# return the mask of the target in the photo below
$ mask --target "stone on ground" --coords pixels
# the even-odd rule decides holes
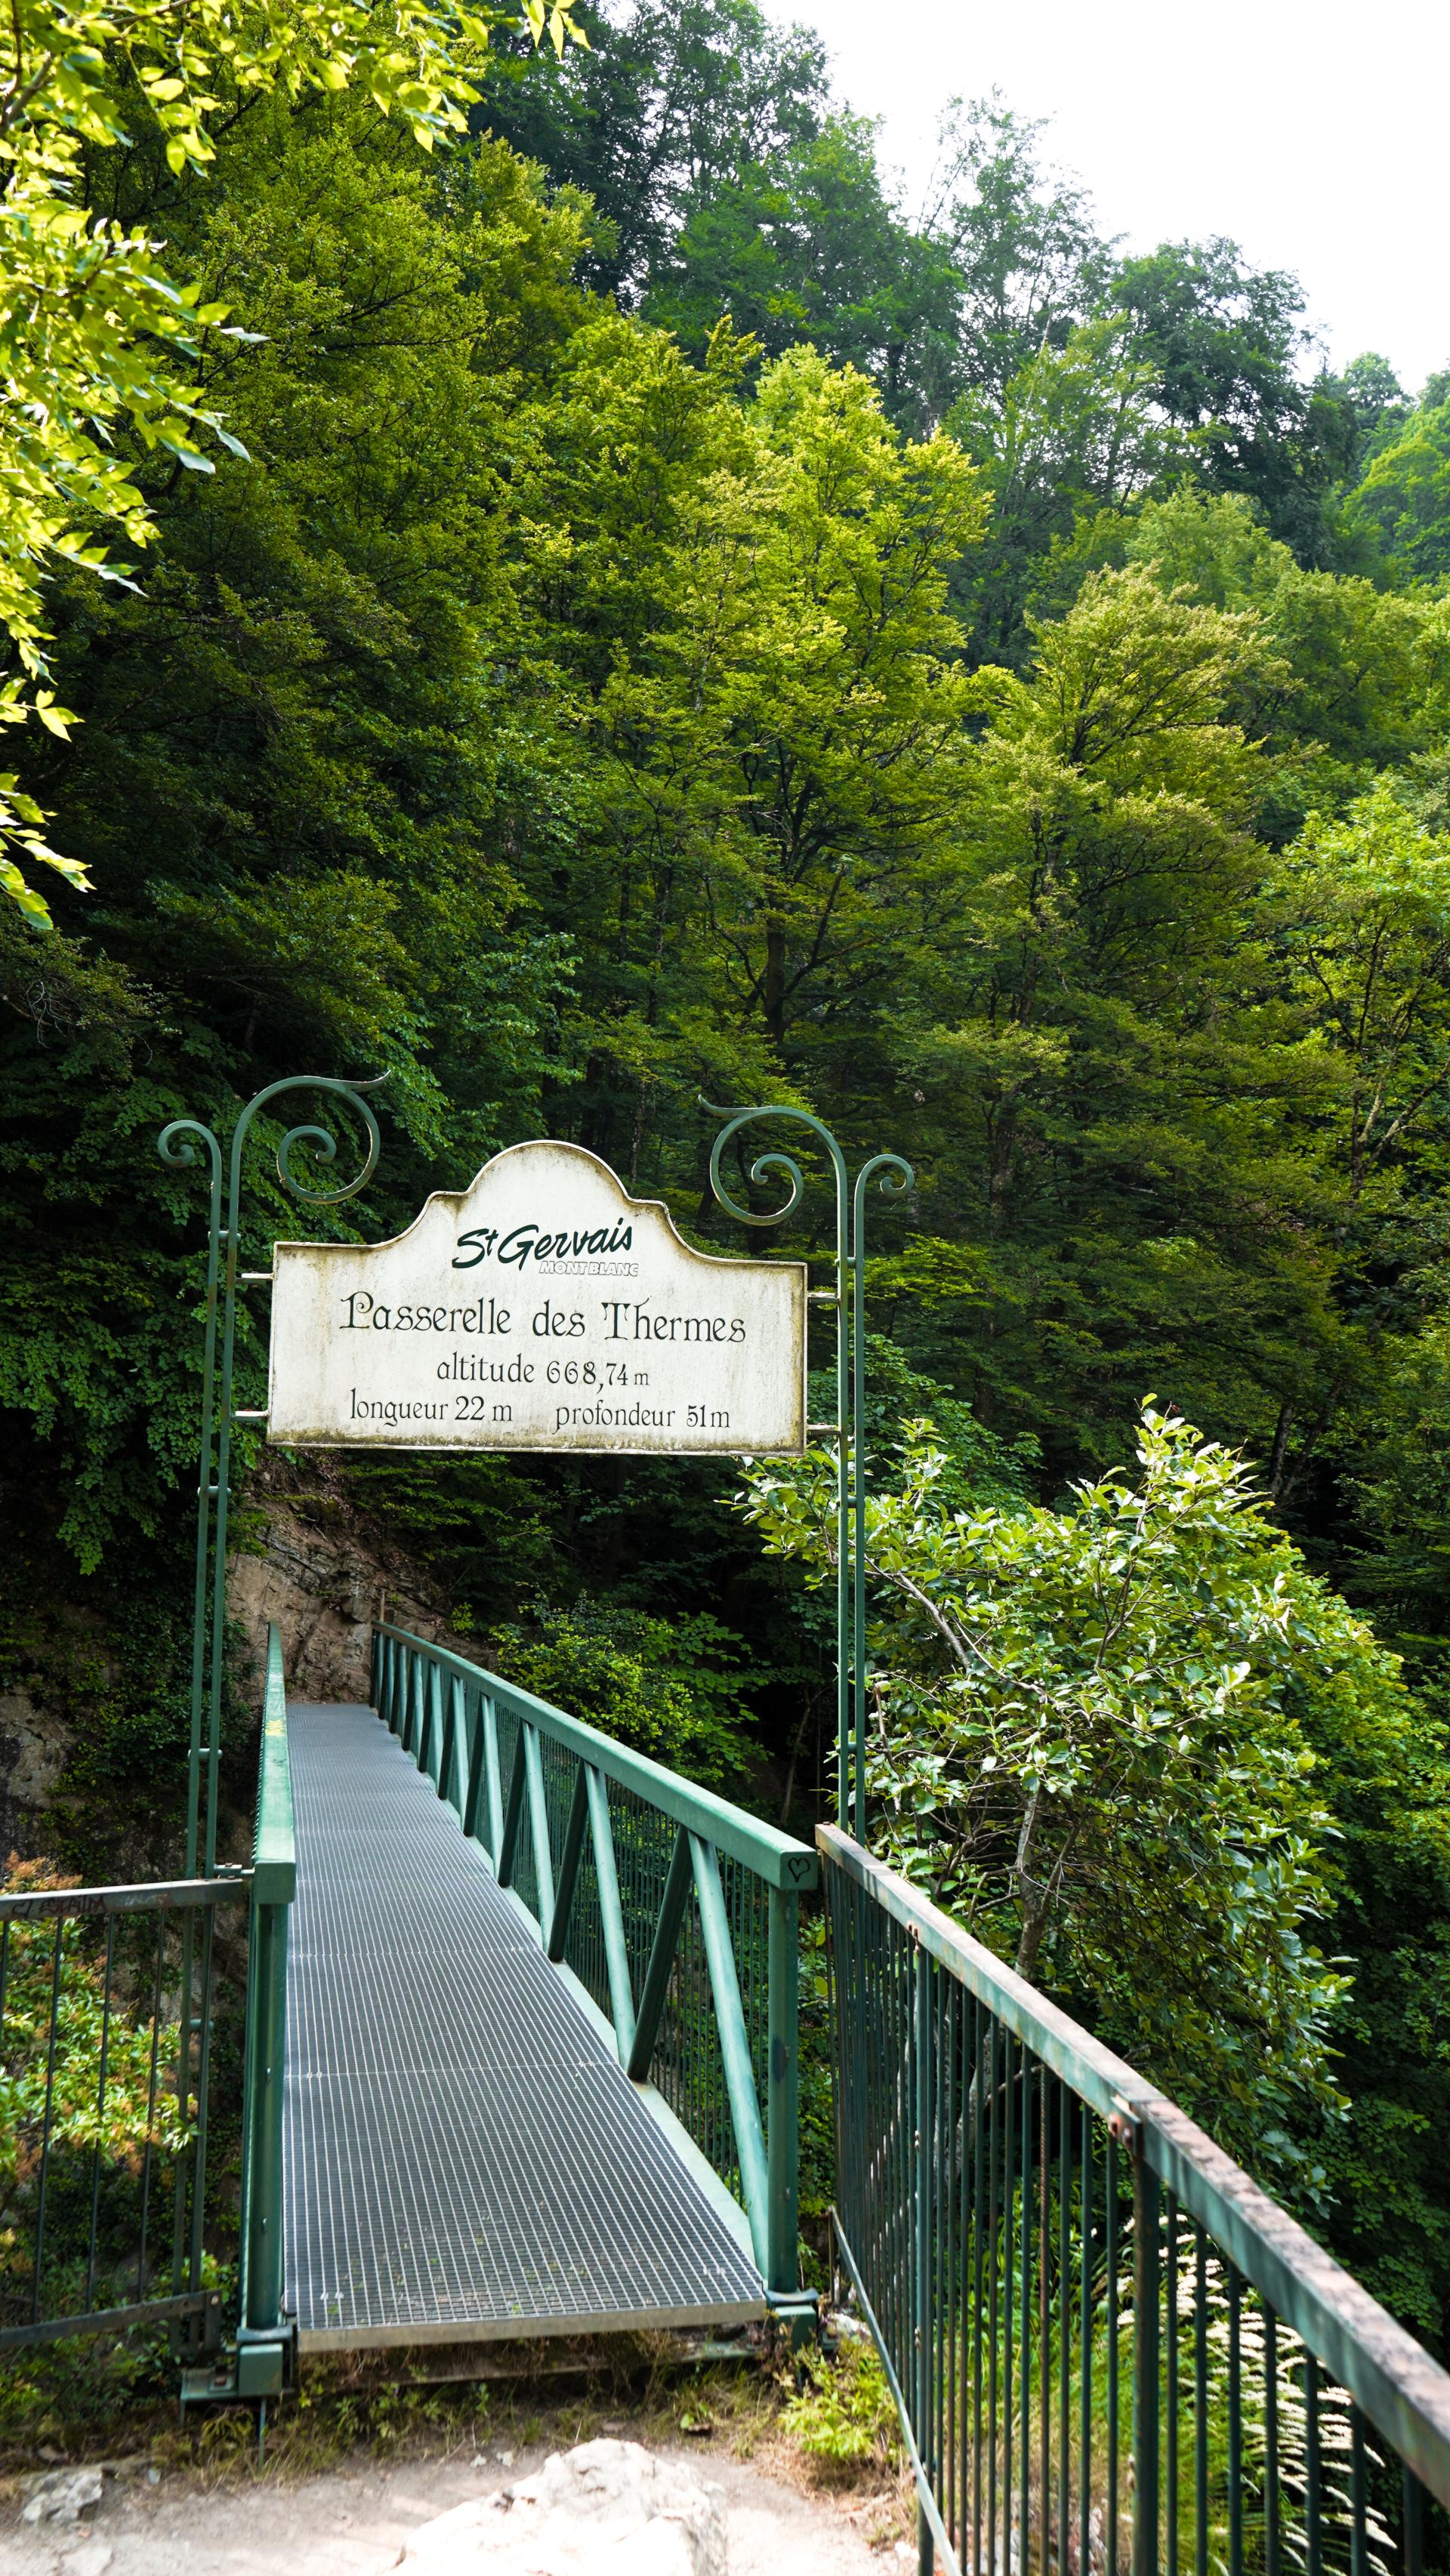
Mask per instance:
[[[639,2444],[606,2437],[551,2456],[535,2476],[447,2512],[416,2530],[402,2560],[404,2570],[426,2576],[544,2576],[728,2576],[726,2536],[716,2490],[709,2489],[674,2463],[654,2457]]]
[[[53,2471],[29,2481],[28,2499],[22,2510],[23,2522],[34,2524],[49,2520],[62,2527],[74,2525],[82,2513],[100,2505],[103,2489],[102,2471],[97,2466]]]

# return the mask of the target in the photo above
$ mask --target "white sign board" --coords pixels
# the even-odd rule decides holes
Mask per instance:
[[[804,1451],[807,1279],[804,1265],[706,1256],[686,1245],[662,1203],[632,1200],[606,1164],[582,1148],[550,1140],[512,1147],[488,1163],[465,1192],[434,1194],[405,1234],[376,1246],[277,1243],[274,1256],[268,1439],[285,1445],[651,1453]]]

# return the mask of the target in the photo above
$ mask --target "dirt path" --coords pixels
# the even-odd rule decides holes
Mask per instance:
[[[18,2496],[0,2508],[0,2576],[380,2576],[398,2565],[415,2530],[452,2507],[531,2473],[545,2458],[545,2446],[502,2452],[490,2443],[473,2461],[412,2459],[387,2469],[367,2460],[298,2480],[275,2475],[210,2486],[184,2471],[148,2484],[145,2473],[106,2477],[101,2503],[70,2530],[23,2524]],[[802,2494],[759,2468],[710,2447],[666,2444],[654,2447],[724,2493],[732,2576],[879,2576],[914,2562],[916,2553],[889,2535],[889,2502]]]

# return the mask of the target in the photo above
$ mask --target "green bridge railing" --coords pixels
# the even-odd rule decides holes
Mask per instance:
[[[984,2576],[1297,2576],[1411,2576],[1450,2564],[1450,2375],[1170,2100],[1136,2074],[913,1889],[835,1828],[821,1827],[836,2019],[837,2243],[889,2373],[916,2471],[921,2565]]]
[[[215,1879],[53,1890],[0,1889],[0,2352],[76,2334],[112,2334],[135,2325],[170,2325],[182,2351],[201,2353],[221,2338],[221,2300],[206,2286],[205,2235],[211,2208],[209,2157],[219,1913],[247,1898],[244,1882]]]
[[[798,2299],[798,2013],[799,1897],[818,1885],[818,1860],[809,1848],[470,1661],[385,1623],[374,1628],[373,1703],[535,1924],[548,1957],[571,1976],[610,2029],[626,2072],[651,2092],[746,2214],[754,2259],[775,2305]]]
[[[253,1865],[200,1879],[78,1889],[0,1889],[0,2350],[166,2324],[179,2358],[201,2365],[186,2374],[187,2394],[269,2394],[283,2386],[289,2339],[281,2308],[281,2099],[287,1919],[296,1883],[280,1637],[270,1631]],[[216,2270],[235,2242],[240,2262],[238,2358],[218,2362],[227,2322]],[[225,1944],[218,1929],[227,1910],[249,1906],[245,1988],[238,1939]],[[213,2178],[237,2159],[241,2175],[240,2223]]]

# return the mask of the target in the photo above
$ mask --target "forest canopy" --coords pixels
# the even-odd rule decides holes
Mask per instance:
[[[1124,256],[1036,127],[995,97],[951,110],[928,203],[908,213],[809,30],[776,28],[747,0],[618,0],[563,55],[495,26],[456,136],[436,150],[364,82],[256,82],[196,110],[206,150],[182,153],[142,79],[119,131],[77,134],[76,206],[149,243],[224,321],[166,359],[226,433],[201,473],[121,406],[114,455],[153,539],[127,587],[86,559],[127,532],[113,491],[82,496],[83,544],[50,561],[46,687],[81,720],[70,741],[26,731],[25,787],[93,891],[60,882],[50,928],[0,904],[4,1675],[70,1730],[54,1857],[104,1874],[120,1834],[159,1858],[162,1793],[184,1759],[201,1207],[154,1139],[179,1114],[215,1123],[282,1074],[387,1075],[384,1161],[348,1218],[373,1237],[531,1132],[579,1140],[715,1250],[742,1248],[708,1198],[709,1100],[808,1104],[851,1149],[908,1155],[916,1189],[872,1211],[872,1460],[884,1550],[926,1549],[993,1621],[1021,1598],[1067,1631],[1120,1509],[1192,1489],[1208,1514],[1162,1594],[1182,1665],[1249,1669],[1181,1759],[1156,1771],[1134,1867],[1184,1853],[1205,1923],[1227,1889],[1261,2003],[1238,2019],[1221,1960],[1174,2006],[1166,1932],[1124,1967],[1100,1868],[1103,1822],[1080,1728],[1082,1907],[1033,1965],[1189,2099],[1243,2110],[1282,2183],[1411,2325],[1441,2339],[1450,2298],[1450,1853],[1445,1846],[1450,1349],[1450,375],[1407,390],[1374,352],[1334,376],[1318,361],[1297,282],[1218,237]],[[254,1544],[280,1491],[322,1528],[385,1535],[445,1617],[548,1690],[804,1824],[816,1807],[831,1700],[829,1631],[805,1546],[766,1551],[723,1466],[385,1459],[314,1474],[246,1444]],[[1018,1745],[1001,1704],[957,1712],[881,1558],[875,1645],[884,1804],[941,1756],[951,1812],[901,1846],[1013,1953],[1032,1909],[977,1833],[966,1745]],[[249,1179],[247,1266],[298,1223],[264,1158]],[[1201,1635],[1180,1576],[1194,1549],[1234,1581]],[[819,1261],[830,1250],[826,1192],[811,1193],[782,1248]],[[1285,1655],[1254,1589],[1279,1583],[1300,1628]],[[244,1327],[244,1368],[260,1371],[262,1305]]]

